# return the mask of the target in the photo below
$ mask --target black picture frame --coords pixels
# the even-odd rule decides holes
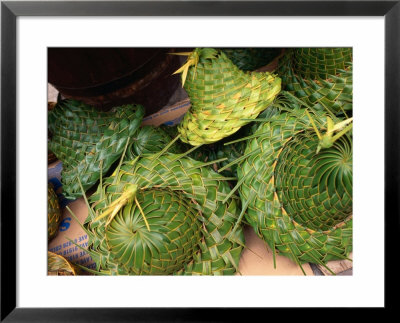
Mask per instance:
[[[16,19],[20,16],[380,16],[385,18],[385,151],[384,159],[385,171],[385,199],[385,308],[390,308],[388,287],[395,286],[396,274],[390,275],[389,255],[396,255],[395,243],[390,243],[389,239],[399,232],[399,151],[400,72],[400,0],[394,1],[119,1],[61,1],[2,1],[1,6],[1,233],[0,247],[1,265],[1,322],[125,322],[130,321],[145,322],[228,321],[237,321],[239,311],[244,309],[218,308],[204,310],[199,308],[92,308],[17,308],[16,273],[16,244],[9,243],[16,240],[16,125]]]

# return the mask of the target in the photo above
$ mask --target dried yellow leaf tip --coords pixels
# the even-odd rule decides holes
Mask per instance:
[[[133,200],[136,195],[138,188],[139,187],[135,184],[130,184],[126,189],[117,199],[110,204],[104,212],[94,219],[94,221],[97,221],[105,217],[111,213],[111,215],[107,221],[106,226],[109,224],[121,208],[128,203],[133,201]]]
[[[200,49],[201,48],[197,48],[192,52],[170,53],[171,55],[188,56],[188,58],[184,65],[179,68],[178,70],[173,73],[173,75],[175,74],[182,73],[181,77],[182,83],[182,87],[184,86],[189,69],[192,65],[193,67],[194,65],[195,71],[193,74],[193,79],[195,78],[197,65],[201,57],[206,59],[209,58],[214,58],[218,52],[214,49],[210,48],[206,48]]]
[[[329,148],[333,146],[334,142],[346,133],[352,129],[352,123],[353,119],[352,117],[340,122],[334,124],[333,120],[328,116],[326,117],[327,121],[327,129],[326,133],[322,135],[316,126],[313,119],[307,110],[306,113],[319,139],[319,144],[318,144],[316,153],[319,153],[320,149]],[[339,132],[335,136],[333,135],[335,132]]]

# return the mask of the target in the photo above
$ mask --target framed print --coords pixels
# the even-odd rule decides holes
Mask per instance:
[[[398,231],[398,194],[399,161],[398,132],[399,111],[400,1],[2,1],[1,10],[1,316],[3,322],[36,321],[72,322],[175,321],[236,321],[238,312],[263,311],[272,308],[334,307],[338,308],[361,307],[390,308],[388,296],[390,269],[395,267],[389,264],[395,243],[389,241]],[[338,139],[354,129],[354,186],[354,204],[351,209],[354,214],[354,256],[351,275],[317,275],[317,266],[308,267],[307,275],[268,275],[262,274],[234,275],[236,267],[220,269],[231,274],[227,277],[212,277],[205,275],[163,277],[154,275],[157,266],[148,270],[151,276],[128,275],[108,259],[98,258],[98,262],[108,262],[100,277],[92,275],[53,277],[47,273],[47,241],[42,217],[48,204],[44,197],[48,171],[47,130],[53,120],[48,105],[50,78],[64,80],[74,74],[72,70],[62,70],[58,75],[49,73],[49,62],[73,60],[77,48],[92,50],[91,57],[105,49],[159,48],[175,55],[177,62],[183,56],[176,67],[168,60],[168,75],[177,72],[175,88],[195,82],[193,73],[186,76],[185,65],[195,64],[197,76],[202,70],[200,55],[213,60],[216,56],[213,48],[235,48],[280,48],[279,57],[287,57],[294,48],[345,48],[343,61],[348,61],[348,52],[352,52],[351,83],[351,105],[353,110],[353,76],[354,80],[354,107],[352,117],[341,123],[327,123]],[[197,164],[188,164],[169,188],[170,192],[188,186],[190,201],[181,208],[188,210],[195,206],[205,220],[218,227],[217,211],[230,215],[234,206],[224,207],[232,196],[222,184],[211,191],[201,172],[189,176],[190,171],[202,168]],[[166,181],[173,175],[161,172],[163,156],[160,152],[159,163],[144,166],[130,190],[129,203],[135,202],[137,213],[144,218],[143,227],[151,232],[141,205],[155,206],[158,196],[136,197],[137,183],[149,186],[156,173]],[[218,118],[226,112],[222,109],[249,91],[251,98],[261,96],[255,89],[276,86],[272,75],[268,82],[249,81],[245,89],[219,105],[220,113],[210,113]],[[121,136],[109,155],[119,152],[112,161],[125,179],[131,175],[121,157],[131,148]],[[221,252],[221,261],[236,263],[228,259],[237,252],[222,243],[220,230],[201,238],[219,246],[208,253]],[[93,59],[79,67],[77,79],[82,83],[100,77],[89,70]],[[59,82],[54,99],[68,98],[68,92],[85,96],[75,88]],[[54,243],[50,249],[71,247],[85,259],[77,241],[66,236],[65,241]],[[274,174],[264,187],[257,180],[252,186],[271,193],[271,208],[277,200],[276,188],[268,186],[276,180]],[[118,130],[118,120],[105,116],[104,120],[89,121],[96,136],[98,123]],[[187,136],[187,143],[200,146],[210,126],[201,124],[201,137]],[[117,63],[126,64],[125,53],[106,52]],[[309,115],[303,114],[310,128],[322,142],[321,135]],[[346,101],[348,84],[344,77],[335,83],[342,85],[341,100]],[[188,109],[190,101],[181,100],[167,111]],[[210,79],[206,75],[204,84],[195,84],[193,98],[204,90]],[[315,88],[326,82],[332,85],[332,77],[322,77],[311,85]],[[96,165],[95,183],[109,170]],[[79,178],[79,185],[64,190],[72,195],[83,189]],[[104,203],[103,192],[92,194],[98,205]],[[276,165],[283,149],[278,148],[270,163]],[[341,236],[325,238],[346,240],[346,231],[340,223]],[[307,231],[306,235],[328,231],[322,226]],[[251,198],[243,194],[241,202],[251,209]],[[160,98],[166,99],[168,88],[160,84]],[[89,236],[95,231],[97,218],[93,217],[91,232],[85,231]],[[171,113],[170,122],[178,122],[182,116]],[[198,228],[199,235],[212,230],[204,225]],[[147,120],[162,116],[156,108]],[[166,172],[184,165],[182,154],[180,161]],[[171,166],[177,159],[168,158],[164,162]],[[299,103],[290,92],[286,99]],[[209,272],[203,262],[199,273]],[[108,251],[115,247],[119,256],[119,246],[107,245]],[[202,203],[214,211],[209,216]],[[66,228],[75,220],[72,212]],[[286,240],[285,232],[279,230],[281,240]],[[67,146],[67,141],[61,141],[61,151]],[[251,156],[249,148],[241,159]],[[52,49],[64,49],[60,56]],[[149,51],[143,57],[148,59],[154,53]],[[237,239],[238,248],[247,248]],[[175,204],[184,203],[180,195]],[[147,93],[146,99],[158,99]],[[122,276],[106,275],[114,271]],[[108,67],[104,63],[101,68],[104,73]],[[95,94],[96,87],[86,87]],[[156,183],[158,191],[165,184]],[[257,199],[257,206],[267,201]],[[207,198],[216,195],[214,203]],[[231,231],[238,229],[233,221]],[[245,211],[235,214],[240,219]],[[268,115],[265,120],[272,120],[274,116]],[[216,88],[222,87],[217,78]],[[236,90],[229,88],[224,95]],[[339,70],[346,73],[347,66]]]

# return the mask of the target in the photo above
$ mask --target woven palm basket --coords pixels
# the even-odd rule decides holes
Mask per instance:
[[[352,72],[352,48],[300,48],[296,49],[287,50],[283,58],[280,59],[278,68],[276,72],[282,79],[282,89],[291,93],[315,109],[336,114],[346,116],[350,116],[352,112],[353,81]]]
[[[269,63],[280,54],[281,50],[280,48],[222,48],[221,50],[225,53],[230,60],[240,69],[244,71],[253,71],[268,64]]]
[[[157,154],[149,154],[123,163],[111,177],[106,178],[89,200],[89,215],[83,226],[89,237],[89,246],[87,251],[96,263],[97,269],[92,273],[106,275],[232,275],[236,273],[244,243],[244,235],[240,225],[233,229],[237,222],[239,209],[235,199],[231,198],[225,200],[230,190],[225,178],[213,171],[205,164],[186,157],[182,154],[165,153],[162,151]]]
[[[62,214],[57,195],[54,190],[53,186],[50,182],[48,185],[48,207],[47,211],[48,219],[47,217],[48,223],[48,239],[49,241],[53,239],[57,234],[60,222],[61,222]]]
[[[48,251],[48,275],[57,276],[74,276],[79,274],[82,273],[81,269],[75,266],[62,256]]]
[[[352,58],[352,48],[295,48],[293,56],[294,63],[293,67],[295,72],[303,78],[307,78],[316,79],[316,78],[327,79],[332,75],[336,75],[342,70],[346,70],[351,66]]]
[[[259,237],[266,241],[273,251],[274,261],[276,252],[288,257],[300,265],[307,262],[325,266],[328,261],[338,259],[347,259],[352,249],[352,136],[348,133],[338,138],[330,148],[318,148],[321,144],[308,115],[305,109],[293,102],[287,101],[277,113],[269,115],[265,121],[261,123],[252,138],[248,140],[244,156],[238,165],[238,186],[243,208],[242,212]],[[309,110],[314,123],[322,133],[326,130],[327,113]]]

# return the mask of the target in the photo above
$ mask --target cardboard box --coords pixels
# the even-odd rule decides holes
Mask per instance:
[[[299,275],[303,276],[303,273],[301,269],[295,262],[284,256],[280,255],[276,255],[276,267],[274,267],[273,256],[272,250],[269,247],[262,239],[257,236],[252,227],[245,225],[244,230],[246,246],[242,253],[239,264],[239,272],[237,275],[293,275]],[[309,264],[302,264],[302,266],[307,276],[313,276],[314,274]]]
[[[68,240],[72,240],[77,244],[84,249],[87,249],[88,245],[88,236],[72,216],[65,206],[62,210],[63,215],[57,236],[49,243],[48,250],[54,253],[62,255],[69,261],[86,267],[91,269],[95,269],[95,263],[89,254]],[[83,197],[72,202],[68,202],[68,206],[81,223],[82,224],[89,214]]]
[[[334,273],[337,275],[352,275],[353,263],[352,261],[348,260],[336,260],[328,262],[328,266],[332,271]],[[318,269],[325,275],[327,276],[331,276],[333,274],[329,271],[324,267],[320,265],[317,265]],[[350,259],[353,259],[353,253],[351,252],[349,256]]]
[[[173,126],[179,123],[182,119],[185,113],[187,112],[191,105],[189,99],[186,99],[169,106],[162,109],[156,113],[146,117],[143,120],[142,125],[146,125],[159,126],[163,124],[169,126]]]

